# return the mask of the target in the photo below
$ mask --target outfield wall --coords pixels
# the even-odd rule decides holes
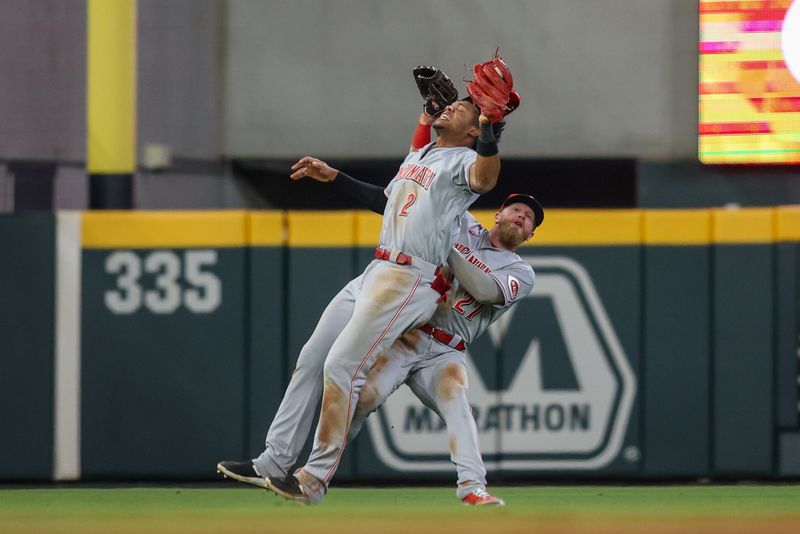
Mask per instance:
[[[0,249],[7,253],[0,265],[0,422],[0,480],[210,479],[218,460],[257,455],[299,352],[328,301],[370,261],[381,218],[367,212],[226,212],[60,212],[56,214],[0,216]],[[574,477],[601,478],[725,477],[783,478],[800,476],[800,428],[798,389],[800,342],[800,207],[724,210],[551,210],[533,241],[519,251],[538,273],[534,291],[469,348],[470,398],[481,434],[481,448],[491,475],[512,479]],[[447,436],[436,417],[402,387],[349,447],[337,476],[341,479],[453,479]],[[477,213],[485,225],[492,223],[492,213]]]

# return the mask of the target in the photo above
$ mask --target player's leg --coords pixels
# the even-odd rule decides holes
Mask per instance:
[[[317,502],[322,499],[327,485],[335,472],[343,452],[354,410],[369,369],[377,358],[405,331],[428,320],[435,310],[438,293],[429,286],[435,273],[395,265],[384,261],[375,261],[368,267],[350,320],[334,343],[325,364],[322,403],[313,449],[309,460],[300,472],[286,479],[296,478],[300,481],[299,485],[293,480],[285,480],[272,485],[268,480],[268,487],[280,495],[305,502]]]
[[[348,434],[348,442],[352,441],[359,433],[367,417],[383,405],[396,389],[406,381],[414,365],[419,361],[421,352],[430,344],[430,340],[421,338],[417,332],[409,332],[400,337],[390,348],[387,352],[380,355],[370,370],[360,393]],[[417,344],[426,346],[417,348]]]
[[[486,493],[486,471],[480,451],[478,431],[467,397],[468,384],[464,353],[439,344],[438,346],[447,349],[422,363],[409,377],[407,383],[418,398],[442,417],[446,424],[448,432],[451,459],[456,466],[458,475],[457,496],[463,502],[470,505],[497,504],[501,505],[505,502]]]
[[[321,410],[312,453],[304,468],[307,473],[327,484],[333,476],[343,452],[352,416],[368,371],[378,356],[387,350],[401,334],[412,326],[428,320],[434,312],[438,295],[418,271],[383,261],[376,261],[366,273],[362,290],[356,302],[352,317],[332,347],[325,365],[325,377]]]
[[[264,487],[266,477],[285,477],[297,460],[307,439],[314,420],[314,412],[319,405],[322,389],[324,362],[333,343],[351,315],[356,295],[361,283],[361,276],[346,285],[326,307],[313,333],[301,350],[295,368],[280,405],[267,433],[264,452],[250,462],[220,462],[217,469],[227,476],[248,483]]]
[[[274,477],[285,476],[296,462],[310,432],[316,410],[319,405],[323,386],[323,371],[325,360],[335,340],[352,315],[356,295],[361,282],[360,276],[348,284],[327,306],[311,336],[302,349],[283,399],[270,427],[265,440],[266,450],[253,462],[264,476]]]

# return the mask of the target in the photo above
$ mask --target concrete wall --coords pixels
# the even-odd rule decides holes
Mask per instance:
[[[221,137],[221,74],[222,32],[225,3],[212,0],[139,0],[138,79],[138,136],[140,160],[145,145],[151,143],[167,145],[175,157],[202,159],[214,159],[220,157]]]
[[[697,3],[690,0],[516,0],[490,2],[478,0],[411,0],[403,2],[384,0],[312,0],[286,1],[238,0],[228,4],[227,34],[225,150],[228,155],[255,157],[292,156],[307,152],[323,155],[366,156],[396,155],[404,150],[419,108],[419,98],[409,72],[418,63],[432,63],[446,70],[464,92],[465,65],[486,60],[498,45],[511,67],[524,103],[514,114],[503,143],[504,154],[534,156],[637,156],[649,158],[694,157],[696,151]]]
[[[0,64],[2,68],[0,81],[0,159],[21,159],[82,160],[85,156],[85,149],[86,7],[86,0],[4,0],[0,5]]]
[[[4,67],[0,80],[0,159],[38,159],[81,162],[85,159],[86,141],[86,0],[6,0],[0,3],[0,64]],[[225,4],[212,0],[138,0],[138,142],[140,151],[147,142],[168,145],[175,157],[213,159],[220,155],[221,133],[220,66],[222,43],[222,20]]]

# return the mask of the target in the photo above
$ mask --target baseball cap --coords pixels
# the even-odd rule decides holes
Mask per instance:
[[[518,203],[523,203],[529,206],[534,211],[535,217],[535,221],[534,228],[535,228],[542,224],[544,217],[544,211],[541,205],[533,196],[524,194],[511,194],[501,204],[500,209],[501,209],[511,204]]]

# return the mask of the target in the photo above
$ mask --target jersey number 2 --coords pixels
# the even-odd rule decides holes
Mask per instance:
[[[408,209],[415,203],[416,199],[416,197],[414,193],[410,193],[412,194],[409,194],[408,199],[406,203],[402,208],[399,213],[399,216],[403,216],[404,217],[408,215]]]

